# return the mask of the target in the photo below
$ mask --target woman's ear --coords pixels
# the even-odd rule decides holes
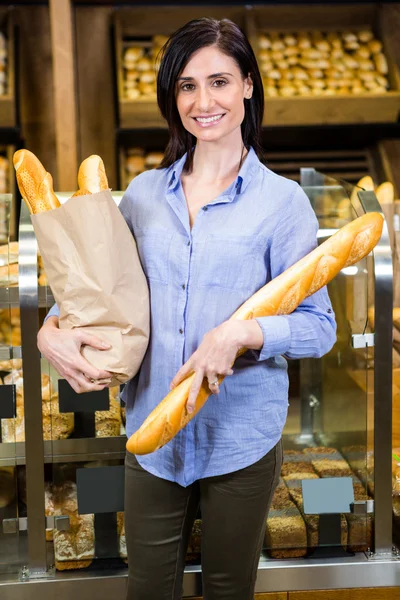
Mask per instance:
[[[252,97],[253,91],[253,83],[252,78],[250,72],[244,82],[245,83],[244,92],[244,96],[246,99],[250,99]]]

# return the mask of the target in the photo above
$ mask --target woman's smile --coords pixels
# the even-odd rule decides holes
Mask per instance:
[[[208,127],[217,125],[223,118],[225,116],[225,112],[220,114],[208,116],[203,116],[193,117],[194,121],[201,127]]]

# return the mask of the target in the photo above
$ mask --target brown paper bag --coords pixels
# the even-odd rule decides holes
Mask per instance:
[[[149,336],[149,295],[147,283],[139,258],[135,241],[109,190],[99,193],[71,198],[59,208],[31,216],[49,284],[60,310],[59,324],[61,328],[85,327],[88,332],[111,344],[112,348],[104,352],[84,345],[81,353],[94,367],[113,372],[112,386],[126,382],[137,373],[147,348]]]

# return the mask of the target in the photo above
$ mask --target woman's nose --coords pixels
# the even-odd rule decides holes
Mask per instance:
[[[212,106],[213,102],[212,95],[208,89],[206,88],[199,88],[198,94],[197,97],[197,107],[200,113],[201,112],[208,112]]]

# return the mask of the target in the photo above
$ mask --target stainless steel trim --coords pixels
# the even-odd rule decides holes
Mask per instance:
[[[3,519],[2,523],[3,533],[6,534],[13,534],[17,533],[19,529],[18,524],[18,518],[10,518],[6,519]]]
[[[400,585],[400,574],[399,561],[393,560],[369,561],[363,554],[352,558],[329,560],[305,560],[299,559],[293,560],[260,562],[256,584],[256,593],[336,589],[374,588],[378,585],[382,587],[395,587]],[[122,598],[126,595],[127,574],[126,570],[110,570],[106,576],[101,569],[88,572],[56,572],[54,578],[46,581],[35,581],[30,585],[14,580],[0,581],[0,595],[8,600],[55,600],[68,600],[72,597],[96,597],[96,600],[108,600],[113,597]],[[201,566],[186,567],[183,584],[183,597],[202,596]]]
[[[125,455],[126,436],[109,438],[89,438],[57,440],[44,441],[44,459],[45,463],[56,463],[72,461],[76,462],[100,460],[112,460],[123,459]],[[25,442],[18,442],[16,443],[4,443],[0,444],[0,466],[12,466],[16,464],[21,465],[25,464]]]
[[[367,333],[363,334],[353,334],[352,337],[352,347],[355,349],[370,347],[372,347],[375,345],[374,338],[374,333]]]
[[[58,531],[65,530],[70,530],[70,519],[68,515],[63,515],[61,516],[46,516],[46,529],[57,529]]]
[[[385,220],[382,236],[373,252],[374,262],[375,320],[374,377],[374,482],[375,517],[374,535],[375,539],[375,554],[384,556],[391,553],[392,547],[392,491],[391,487],[392,469],[392,354],[392,319],[387,317],[392,314],[393,298],[393,279],[392,256],[387,225]],[[358,196],[365,212],[382,212],[381,208],[374,193],[366,191],[359,191]]]
[[[40,354],[37,348],[37,335],[39,327],[38,314],[37,248],[37,243],[30,217],[26,204],[22,202],[19,229],[19,291],[22,349],[23,371],[23,383],[24,397],[30,400],[25,402],[26,485],[28,515],[28,543],[29,569],[30,573],[46,572],[47,567],[47,560],[45,530],[44,450],[42,424],[41,370],[40,359]]]
[[[3,519],[3,533],[16,533],[19,531],[27,531],[28,525],[27,517],[22,517],[18,518]]]

